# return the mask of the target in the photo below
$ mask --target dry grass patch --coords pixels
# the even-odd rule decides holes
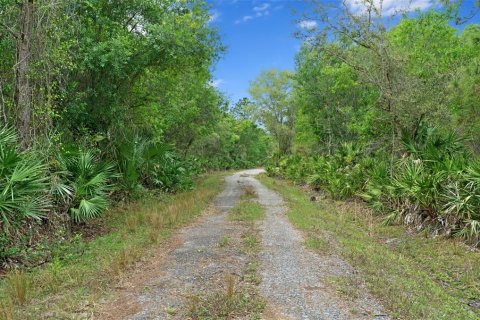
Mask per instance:
[[[208,319],[259,319],[265,307],[265,301],[259,296],[257,292],[250,287],[246,287],[241,284],[239,277],[232,275],[226,275],[223,288],[205,295],[198,295],[190,297],[188,307],[188,315],[189,319],[207,320]]]
[[[248,200],[253,199],[258,197],[258,195],[255,188],[251,185],[243,185],[242,188],[242,194],[241,199],[244,200]]]
[[[0,303],[0,319],[5,320],[14,320],[14,307],[10,301],[3,301],[1,302]]]
[[[112,273],[117,276],[122,274],[131,265],[135,263],[143,256],[143,252],[140,248],[132,246],[127,246],[121,250],[116,256],[114,256],[109,268],[107,272]]]
[[[15,270],[9,273],[6,278],[6,291],[8,299],[14,304],[20,306],[24,305],[27,300],[29,293],[30,281],[28,277],[27,273],[21,270]]]
[[[138,223],[139,225],[138,217],[135,215],[127,215],[125,219],[125,224],[127,228],[127,229],[130,233],[134,233],[137,231]]]

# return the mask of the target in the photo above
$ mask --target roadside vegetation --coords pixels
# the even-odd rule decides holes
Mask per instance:
[[[252,118],[261,122],[272,135],[276,152],[267,166],[268,175],[287,178],[301,184],[307,184],[334,199],[362,198],[375,212],[383,216],[386,223],[404,224],[417,231],[428,230],[431,234],[461,238],[474,247],[480,245],[480,127],[478,89],[480,85],[480,25],[470,21],[459,8],[460,2],[451,3],[425,12],[384,12],[380,7],[382,2],[359,1],[354,7],[347,1],[326,5],[319,1],[312,1],[301,20],[306,28],[299,28],[298,37],[303,40],[303,46],[297,55],[295,72],[272,69],[263,71],[251,84],[252,107],[246,108]]]
[[[412,319],[467,319],[479,316],[480,173],[480,25],[470,20],[479,3],[461,7],[463,1],[441,1],[433,10],[390,12],[378,6],[382,1],[338,1],[327,7],[323,1],[311,0],[297,23],[302,46],[295,59],[295,70],[264,70],[250,83],[250,96],[232,104],[215,86],[212,70],[226,49],[212,20],[209,4],[199,0],[63,0],[0,0],[0,223],[0,319],[36,319],[88,314],[107,287],[147,253],[149,246],[163,240],[175,229],[197,216],[222,186],[217,171],[265,166],[268,174],[282,182],[264,178],[265,182],[285,196],[291,208],[289,216],[298,227],[308,231],[307,247],[328,253],[335,249],[361,269],[369,286],[397,316]],[[244,236],[249,255],[254,262],[258,241],[253,225],[264,216],[253,188],[246,187],[240,203],[229,218],[252,226],[252,233]],[[235,295],[235,281],[227,279],[221,314],[241,314],[246,308],[255,314],[263,303]],[[315,190],[313,201],[321,197],[323,207],[308,201],[290,182]],[[203,317],[217,305],[217,297],[191,316]],[[218,245],[228,247],[230,240],[227,235]],[[349,282],[337,279],[348,293]]]
[[[0,284],[0,319],[37,319],[68,318],[78,315],[91,315],[100,299],[106,295],[110,286],[121,281],[124,276],[128,276],[130,270],[140,263],[143,258],[169,238],[173,230],[185,225],[200,215],[205,210],[222,187],[223,174],[215,174],[203,178],[194,191],[187,191],[172,195],[146,198],[139,202],[124,205],[108,211],[101,221],[106,233],[89,240],[78,236],[56,248],[53,260],[42,268],[33,269],[29,271],[17,270],[8,273]],[[94,221],[91,225],[98,225],[100,221]]]
[[[360,276],[371,293],[375,295],[390,311],[393,319],[475,319],[479,317],[478,300],[480,284],[479,268],[480,260],[480,253],[469,249],[460,239],[452,240],[441,238],[430,239],[427,231],[417,234],[408,233],[403,226],[383,225],[381,218],[361,203],[333,200],[311,201],[311,194],[286,180],[278,180],[264,176],[259,179],[268,187],[280,193],[285,199],[289,208],[288,217],[294,225],[304,231],[307,237],[306,246],[323,254],[342,255],[360,272]],[[346,279],[331,279],[338,291],[348,298],[362,293],[354,281]]]
[[[255,166],[262,164],[270,149],[270,137],[253,120],[243,118],[214,86],[211,70],[225,50],[217,30],[209,24],[209,8],[204,2],[195,0],[179,1],[140,0],[104,1],[73,0],[61,1],[23,1],[1,0],[0,8],[0,149],[0,271],[47,264],[56,255],[55,248],[65,247],[83,234],[93,238],[102,222],[101,218],[108,208],[118,204],[135,202],[149,195],[173,194],[194,189],[194,178],[208,171]],[[126,222],[134,230],[135,218]]]

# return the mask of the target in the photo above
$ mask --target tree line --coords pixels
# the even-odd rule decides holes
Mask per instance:
[[[283,176],[312,186],[335,198],[361,197],[377,212],[384,215],[387,222],[401,222],[437,233],[460,236],[477,245],[480,238],[480,97],[480,25],[471,22],[460,8],[461,2],[450,3],[439,9],[424,12],[416,11],[386,12],[382,8],[382,1],[365,1],[354,6],[346,1],[334,6],[312,1],[312,7],[301,19],[313,27],[298,33],[304,44],[296,57],[296,69],[294,73],[278,70],[266,70],[251,85],[250,91],[255,103],[252,114],[260,117],[275,141],[277,154],[268,168],[270,174]],[[471,13],[479,9],[472,5]]]
[[[102,214],[113,200],[128,200],[141,198],[149,189],[170,192],[192,188],[194,176],[206,170],[256,166],[262,162],[269,150],[270,142],[268,135],[252,121],[235,116],[226,98],[212,84],[212,69],[225,50],[216,28],[210,25],[209,8],[204,1],[190,0],[0,0],[0,174],[0,260],[17,259],[28,244],[38,238],[39,229],[55,230],[61,236],[75,224],[81,224]]]

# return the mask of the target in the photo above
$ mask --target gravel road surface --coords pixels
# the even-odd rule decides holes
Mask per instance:
[[[116,299],[109,305],[124,311],[101,313],[100,319],[186,319],[189,297],[213,290],[223,284],[226,275],[240,275],[245,266],[246,258],[241,248],[241,239],[245,227],[241,224],[227,220],[228,211],[239,201],[244,185],[251,185],[256,189],[258,196],[257,200],[265,209],[266,215],[264,220],[258,223],[262,240],[261,261],[259,273],[262,280],[259,286],[260,292],[268,303],[262,319],[388,319],[381,305],[360,285],[353,298],[338,293],[338,289],[332,279],[344,277],[358,277],[350,265],[334,254],[322,255],[305,248],[303,234],[294,228],[286,216],[287,209],[281,197],[261,184],[254,176],[264,172],[260,169],[242,171],[227,177],[224,191],[218,195],[212,207],[211,214],[207,214],[192,226],[182,229],[172,240],[172,249],[159,257],[152,257],[152,261],[146,271],[138,270]],[[227,235],[232,243],[226,248],[218,245]]]

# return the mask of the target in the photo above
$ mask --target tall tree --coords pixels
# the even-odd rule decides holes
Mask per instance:
[[[269,69],[261,72],[254,81],[250,82],[249,92],[254,100],[253,108],[253,112],[257,120],[263,124],[276,140],[278,147],[278,151],[282,154],[288,154],[291,150],[293,140],[295,117],[295,108],[291,98],[293,80],[291,72],[274,69]]]
[[[31,141],[31,126],[30,128],[32,114],[31,105],[31,93],[30,82],[28,77],[31,54],[32,28],[33,26],[34,0],[26,0],[21,3],[20,8],[20,20],[21,30],[17,37],[17,61],[15,69],[16,79],[15,101],[17,109],[16,125],[19,135],[21,148],[26,149],[29,145]]]

